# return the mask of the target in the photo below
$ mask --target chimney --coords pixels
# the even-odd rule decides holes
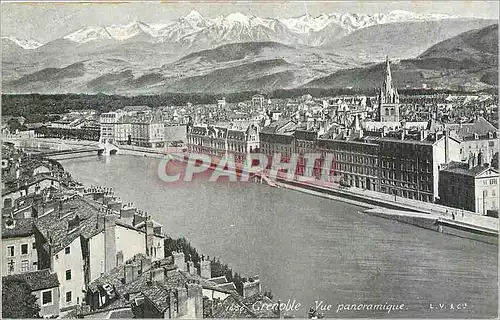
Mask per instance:
[[[200,263],[200,276],[204,278],[208,279],[212,278],[211,269],[211,261],[209,260],[205,260],[204,257]]]
[[[130,263],[126,263],[124,267],[124,283],[127,284],[132,282],[134,278],[133,273],[133,265]]]
[[[146,216],[143,212],[139,210],[134,213],[133,220],[133,226],[135,226],[140,223],[146,221],[147,217]]]
[[[121,211],[122,204],[120,200],[114,199],[114,200],[109,202],[108,204],[108,208],[112,211],[118,213],[122,212]]]
[[[162,284],[165,282],[165,271],[162,266],[161,268],[158,268],[153,270],[152,269],[150,274],[151,276],[151,281],[154,282],[158,282]]]
[[[141,260],[141,273],[144,273],[151,269],[151,258],[149,257],[147,257]]]
[[[140,267],[138,263],[137,262],[133,262],[132,265],[132,280],[135,281],[139,276]]]
[[[195,265],[193,261],[189,261],[187,262],[188,266],[188,272],[191,274],[197,274],[197,269],[196,271]]]
[[[445,126],[444,132],[445,130],[445,162],[446,164],[449,163],[450,159],[449,161],[450,156],[450,152],[449,147],[450,149],[449,142],[449,131]]]
[[[174,265],[176,265],[180,271],[186,271],[186,267],[185,256],[183,252],[174,252],[176,251],[172,252],[173,260]]]
[[[245,298],[250,297],[256,294],[260,294],[261,292],[261,287],[260,280],[258,275],[257,275],[252,278],[249,278],[249,280],[243,283],[243,297]]]
[[[178,291],[176,290],[171,289],[170,291],[169,289],[169,298],[170,304],[169,313],[169,318],[173,319],[178,318]]]
[[[187,305],[187,313],[186,317],[194,319],[203,318],[203,302],[202,285],[195,283],[187,283],[187,296],[188,300]]]
[[[105,214],[104,217],[104,230],[105,268],[105,272],[108,272],[116,266],[116,252],[117,254],[116,247],[116,226],[115,221],[116,217],[111,214]]]
[[[177,310],[179,318],[188,314],[188,293],[187,286],[183,286],[178,288],[177,292],[178,300],[177,299],[178,306]]]
[[[104,193],[101,189],[97,189],[95,193],[94,194],[94,199],[95,201],[100,203],[104,203]]]
[[[132,225],[133,223],[134,217],[135,212],[136,214],[136,210],[131,204],[127,204],[120,209],[120,219]]]
[[[153,255],[153,251],[152,253],[154,242],[154,226],[150,216],[149,216],[145,222],[146,243],[146,255],[150,257]]]

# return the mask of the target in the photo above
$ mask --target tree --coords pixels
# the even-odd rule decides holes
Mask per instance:
[[[37,303],[37,297],[32,294],[29,286],[24,280],[14,277],[4,277],[2,280],[2,312],[3,318],[40,318],[39,312],[40,308]]]

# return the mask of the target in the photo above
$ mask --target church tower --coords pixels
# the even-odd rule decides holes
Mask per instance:
[[[392,75],[391,73],[389,57],[387,55],[386,59],[385,72],[385,76],[384,81],[380,90],[378,99],[380,120],[382,122],[399,122],[399,95],[397,91],[392,82]]]

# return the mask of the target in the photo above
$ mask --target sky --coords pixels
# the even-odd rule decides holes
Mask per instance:
[[[222,0],[220,1],[165,1],[161,2],[153,1],[123,3],[87,2],[77,2],[69,3],[41,1],[35,2],[2,2],[1,18],[2,36],[12,36],[37,40],[44,43],[61,37],[84,26],[96,25],[105,26],[115,24],[126,24],[135,20],[151,23],[167,23],[187,14],[192,10],[196,10],[205,17],[211,18],[236,12],[263,17],[285,18],[299,16],[308,13],[315,16],[324,13],[388,13],[393,10],[403,10],[415,12],[442,13],[467,17],[473,17],[498,20],[499,8],[498,1],[348,1],[234,1]]]

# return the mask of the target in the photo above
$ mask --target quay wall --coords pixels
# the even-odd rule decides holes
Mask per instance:
[[[408,214],[409,215],[403,214],[399,214],[395,212],[393,213],[389,213],[377,210],[368,210],[364,212],[370,215],[392,220],[398,221],[404,223],[435,231],[440,231],[440,225],[437,218],[431,216],[427,217],[419,214],[412,214],[414,215]]]
[[[374,197],[370,197],[345,190],[328,188],[290,180],[277,177],[276,184],[281,187],[337,201],[344,202],[366,208],[375,208],[380,207],[394,210],[398,210],[401,214],[368,213],[384,218],[390,219],[428,229],[466,238],[470,238],[488,243],[498,244],[498,231],[490,228],[485,229],[478,225],[471,224],[467,225],[455,225],[452,223],[440,223],[437,219],[436,212],[430,211],[426,208],[419,208],[403,203],[398,203]],[[47,146],[61,150],[57,145],[63,143],[69,146],[97,146],[98,142],[86,141],[51,139],[39,139],[41,138],[25,139],[4,139],[4,141],[14,142],[16,146],[31,147]],[[181,148],[157,149],[144,148],[133,146],[116,146],[120,149],[118,154],[146,157],[163,158],[168,153],[182,153]],[[418,211],[420,215],[405,214]]]

